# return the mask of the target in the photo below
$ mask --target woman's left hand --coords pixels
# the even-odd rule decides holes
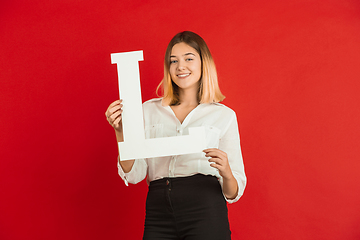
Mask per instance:
[[[209,148],[211,149],[206,149],[202,151],[204,152],[206,157],[210,157],[211,158],[207,161],[211,162],[210,166],[214,167],[214,168],[218,169],[219,173],[222,177],[226,179],[230,179],[233,178],[233,175],[228,161],[227,154],[224,152],[216,148]]]

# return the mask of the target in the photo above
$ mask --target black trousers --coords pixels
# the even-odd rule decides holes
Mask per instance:
[[[171,240],[231,240],[231,233],[229,228],[228,213],[226,201],[223,197],[221,187],[216,177],[199,174],[188,177],[167,178],[151,181],[146,202],[146,216],[143,240],[158,240],[162,239]]]

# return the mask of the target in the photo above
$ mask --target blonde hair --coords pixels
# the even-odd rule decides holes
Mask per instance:
[[[164,64],[164,77],[158,86],[157,91],[162,85],[163,95],[163,101],[162,99],[164,105],[176,105],[180,103],[178,87],[172,80],[169,72],[170,66],[170,57],[173,46],[179,43],[183,42],[196,50],[200,56],[202,64],[201,77],[199,85],[198,99],[199,103],[206,103],[221,102],[225,97],[221,92],[218,83],[216,68],[211,54],[204,40],[200,36],[195,33],[189,31],[185,31],[177,34],[173,37],[168,45],[165,53]]]

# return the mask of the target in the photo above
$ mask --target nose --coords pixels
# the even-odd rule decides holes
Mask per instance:
[[[179,69],[177,70],[184,70],[185,69],[185,65],[184,61],[179,61],[178,64],[177,68]]]

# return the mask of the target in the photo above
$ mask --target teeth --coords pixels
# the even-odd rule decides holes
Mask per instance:
[[[179,77],[185,77],[191,74],[189,73],[185,74],[181,74],[177,75]]]

